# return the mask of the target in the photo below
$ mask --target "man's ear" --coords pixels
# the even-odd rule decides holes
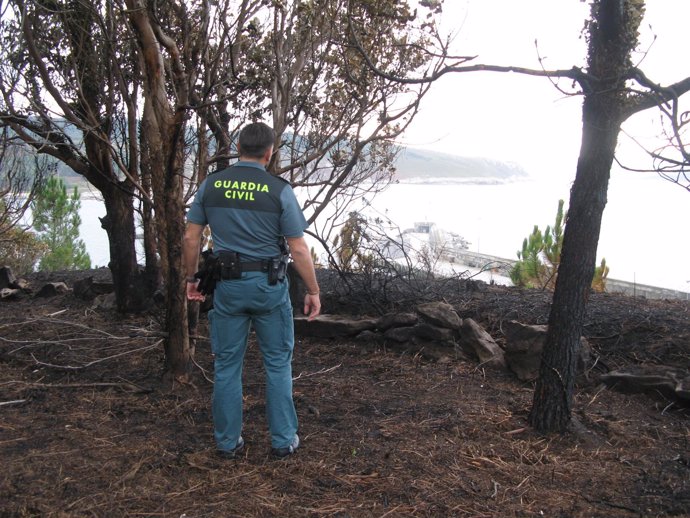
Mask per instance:
[[[270,163],[273,153],[273,146],[272,146],[264,153],[264,157],[263,157],[266,163],[266,164]]]

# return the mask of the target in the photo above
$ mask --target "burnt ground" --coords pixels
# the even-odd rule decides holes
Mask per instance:
[[[625,517],[690,516],[690,410],[658,394],[623,394],[601,385],[596,377],[604,371],[636,365],[663,364],[690,369],[690,305],[685,301],[658,301],[592,294],[584,334],[592,345],[596,364],[578,382],[573,411],[575,427],[566,435],[540,435],[527,426],[533,387],[507,372],[486,370],[453,354],[432,361],[417,351],[404,351],[347,340],[297,339],[294,362],[294,388],[303,445],[297,454],[282,461],[271,458],[264,414],[263,376],[257,344],[251,339],[245,367],[245,451],[236,461],[221,460],[214,454],[210,408],[212,361],[207,340],[198,340],[192,385],[175,387],[162,382],[163,354],[158,313],[122,317],[67,294],[53,297],[0,302],[0,516],[104,516],[222,517],[273,516],[401,517],[407,516],[520,517]],[[455,291],[451,301],[462,318],[473,317],[501,343],[501,322],[512,318],[528,324],[547,322],[549,293],[492,286],[468,285]],[[345,311],[345,298],[325,295],[325,310]],[[207,335],[203,319],[200,334]]]

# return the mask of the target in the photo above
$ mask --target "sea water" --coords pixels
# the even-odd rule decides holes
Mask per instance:
[[[469,241],[471,251],[517,260],[516,253],[536,224],[542,231],[554,222],[559,199],[564,199],[567,207],[571,181],[557,178],[529,179],[495,184],[456,183],[440,180],[436,183],[395,183],[383,192],[368,200],[369,206],[355,208],[368,215],[388,218],[402,230],[413,227],[415,222],[433,222],[444,230],[459,234]],[[690,222],[690,192],[657,176],[619,172],[612,174],[598,248],[598,262],[604,257],[609,266],[611,278],[683,291],[690,291],[690,239],[687,227]],[[108,265],[108,238],[97,219],[106,213],[101,201],[82,197],[80,233],[94,266]]]

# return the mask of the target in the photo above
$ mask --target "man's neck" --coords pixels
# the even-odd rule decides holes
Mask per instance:
[[[240,155],[239,160],[239,161],[244,162],[251,162],[256,163],[265,167],[266,167],[267,163],[263,158],[259,159],[258,158],[248,157]]]

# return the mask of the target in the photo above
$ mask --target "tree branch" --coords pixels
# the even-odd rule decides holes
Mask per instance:
[[[625,120],[634,114],[670,101],[676,100],[682,95],[690,91],[690,77],[687,77],[680,81],[668,86],[662,86],[649,79],[641,70],[635,68],[631,70],[630,78],[649,90],[649,92],[634,97],[628,108],[623,112],[623,120]]]

